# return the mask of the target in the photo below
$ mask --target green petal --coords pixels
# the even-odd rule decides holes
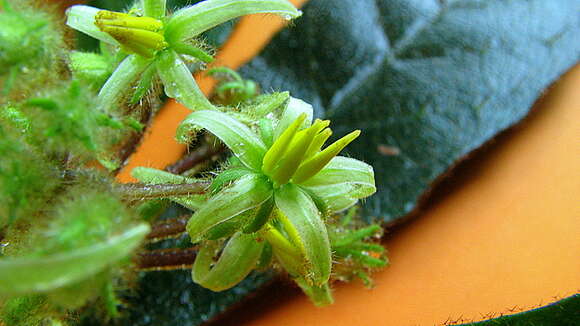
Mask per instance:
[[[94,275],[109,265],[123,258],[136,248],[149,231],[149,226],[142,224],[130,229],[124,233],[109,239],[105,242],[90,247],[80,248],[71,252],[58,254],[41,258],[10,258],[0,260],[0,293],[7,294],[21,294],[47,291],[80,281]]]
[[[301,184],[306,189],[313,193],[324,201],[330,212],[336,212],[341,211],[355,204],[359,199],[367,197],[376,192],[373,167],[361,161],[347,157],[337,156],[330,161],[326,167],[321,170],[318,174]]]
[[[194,183],[202,181],[202,180],[177,175],[164,171],[152,168],[140,167],[136,167],[131,172],[132,176],[141,182],[148,184],[173,184]],[[192,210],[198,210],[207,200],[206,195],[192,194],[194,195],[175,197],[170,197],[171,200],[183,206]]]
[[[192,38],[218,25],[238,17],[249,14],[262,13],[272,13],[277,14],[287,19],[297,18],[302,14],[292,4],[285,0],[207,0],[192,6],[181,9],[174,13],[167,24],[165,35],[169,43],[177,43],[184,40]]]
[[[266,147],[260,138],[245,125],[224,113],[213,111],[198,111],[190,114],[180,125],[176,133],[176,138],[182,142],[187,142],[190,135],[200,129],[206,129],[217,137],[228,146],[233,153],[249,168],[256,170],[261,170],[262,160],[266,151]]]
[[[160,19],[164,17],[166,12],[166,0],[143,0],[143,7],[145,16]]]
[[[306,114],[306,118],[303,123],[299,129],[303,129],[308,127],[311,125],[313,117],[313,107],[309,104],[299,99],[294,98],[290,97],[289,103],[284,111],[281,116],[280,120],[277,125],[274,132],[274,139],[276,140],[300,115],[304,113]]]
[[[107,33],[101,31],[95,24],[95,17],[98,12],[103,10],[97,8],[81,5],[75,5],[66,10],[67,19],[66,24],[72,28],[91,36],[106,43],[114,45],[120,45],[117,41]]]
[[[192,74],[187,67],[178,54],[172,50],[164,50],[159,56],[157,63],[157,71],[163,83],[165,92],[167,96],[175,99],[187,107],[192,110],[211,110],[215,108],[208,100],[199,88]]]
[[[127,95],[132,90],[132,86],[140,76],[147,68],[151,63],[151,61],[136,55],[128,55],[119,65],[101,89],[98,95],[99,107],[107,111],[110,107],[118,104],[122,105],[121,101],[126,97],[131,98],[133,94]]]
[[[270,185],[261,175],[251,174],[243,177],[234,182],[231,186],[226,188],[207,201],[201,208],[197,210],[189,221],[187,226],[187,230],[193,243],[200,241],[209,229],[263,203],[272,196],[272,190]]]
[[[292,184],[288,184],[276,191],[275,196],[276,205],[287,218],[289,222],[294,228],[301,242],[303,249],[303,253],[308,263],[308,275],[303,275],[307,280],[318,286],[325,284],[329,278],[331,270],[331,253],[329,240],[326,227],[315,204],[309,196],[298,187]]]
[[[192,269],[192,276],[194,281],[204,287],[214,291],[222,291],[234,286],[245,278],[256,266],[261,255],[264,245],[264,241],[257,241],[256,235],[250,234],[244,234],[239,232],[229,240],[217,262],[214,262],[214,256],[218,248],[215,244],[205,246],[199,251],[195,262]]]

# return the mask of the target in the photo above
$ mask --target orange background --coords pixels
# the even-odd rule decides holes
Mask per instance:
[[[336,305],[316,309],[302,296],[296,296],[284,303],[264,310],[250,308],[241,316],[245,325],[433,325],[452,320],[463,321],[480,320],[485,316],[532,308],[578,292],[580,286],[580,160],[580,65],[561,79],[536,106],[530,117],[516,129],[509,132],[466,163],[436,190],[438,195],[418,217],[388,237],[386,242],[392,266],[375,274],[376,288],[367,291],[359,282],[337,285],[335,292]],[[186,148],[173,140],[175,127],[190,111],[171,101],[160,113],[128,167],[119,176],[120,181],[131,181],[128,172],[134,166],[150,166],[162,168],[178,159]],[[282,23],[269,16],[250,16],[243,19],[218,56],[217,64],[236,68],[255,55]],[[202,89],[207,93],[214,84],[210,79],[200,79]]]

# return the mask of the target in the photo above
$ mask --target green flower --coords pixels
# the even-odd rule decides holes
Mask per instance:
[[[312,105],[292,98],[275,126],[271,119],[262,119],[256,131],[226,113],[204,110],[191,113],[181,124],[177,133],[178,139],[187,140],[189,135],[203,129],[212,133],[230,148],[238,162],[232,165],[215,178],[212,185],[213,195],[194,213],[187,226],[187,230],[193,242],[203,244],[193,268],[193,280],[212,290],[222,290],[234,286],[259,264],[263,264],[263,251],[270,246],[274,256],[279,263],[317,304],[326,304],[332,302],[328,286],[332,263],[332,251],[325,220],[330,214],[344,210],[352,206],[360,199],[371,195],[376,191],[372,167],[358,160],[336,155],[361,133],[357,130],[347,135],[322,150],[323,145],[332,134],[328,121],[317,120],[312,123]],[[221,245],[217,240],[230,237],[218,260],[213,260]]]
[[[119,65],[99,92],[99,106],[107,106],[122,100],[135,82],[140,79],[136,92],[143,93],[142,89],[148,89],[156,72],[165,86],[165,93],[191,109],[200,109],[209,110],[215,108],[201,92],[186,65],[186,61],[197,60],[203,62],[210,62],[214,59],[196,44],[195,38],[205,31],[227,21],[247,14],[262,13],[275,13],[287,19],[299,17],[302,13],[286,0],[208,0],[178,10],[169,16],[166,12],[166,0],[143,0],[140,7],[135,7],[128,13],[111,12],[88,6],[79,5],[69,8],[67,12],[67,25],[111,45],[120,47],[123,51],[129,54]]]

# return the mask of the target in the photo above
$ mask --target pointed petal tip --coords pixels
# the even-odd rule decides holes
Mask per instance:
[[[345,147],[353,141],[361,134],[361,130],[356,130],[344,136],[313,156],[309,159],[302,163],[296,172],[293,177],[293,181],[297,183],[301,183],[316,175],[321,170],[330,162],[330,160],[340,153]]]
[[[312,127],[317,126],[317,129],[318,127],[320,131],[321,130],[328,127],[330,124],[330,120],[324,120],[316,119]]]
[[[359,131],[358,129],[354,131],[349,134],[349,135],[353,135],[353,140],[355,139],[362,133],[360,129]]]

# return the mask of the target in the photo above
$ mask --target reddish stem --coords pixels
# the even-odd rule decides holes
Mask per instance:
[[[186,231],[186,226],[190,217],[189,215],[176,218],[163,220],[156,223],[152,225],[151,232],[147,235],[147,239],[151,242],[155,242],[167,239],[174,238],[178,237]]]
[[[137,269],[144,271],[158,271],[182,269],[190,269],[196,257],[197,251],[197,247],[190,247],[192,248],[176,249],[164,249],[139,252],[136,257]]]

